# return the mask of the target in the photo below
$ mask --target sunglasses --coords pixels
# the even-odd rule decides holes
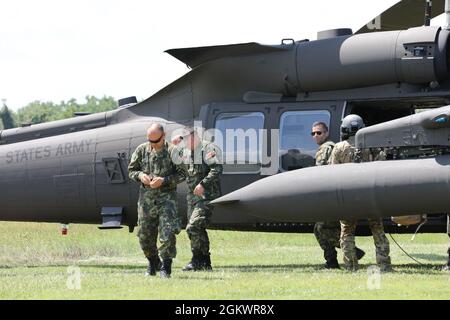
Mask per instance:
[[[318,136],[322,135],[322,132],[321,131],[317,131],[315,132],[311,132],[311,136],[313,136],[318,135]]]
[[[163,136],[162,134],[159,139],[155,140],[151,140],[149,139],[148,141],[153,144],[157,144],[158,143],[162,140]]]

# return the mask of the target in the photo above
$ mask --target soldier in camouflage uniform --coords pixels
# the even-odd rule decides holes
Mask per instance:
[[[336,248],[340,248],[340,239],[341,227],[339,221],[329,221],[327,222],[317,222],[314,227],[314,234],[320,246],[324,252],[324,257],[326,261],[325,267],[329,269],[339,269],[339,264],[337,258],[337,253]],[[315,165],[318,166],[327,165],[329,161],[332,151],[335,145],[329,138],[329,131],[327,125],[322,122],[317,122],[313,124],[311,134],[314,140],[319,146],[315,158]],[[358,259],[361,259],[365,253],[360,249],[356,247]]]
[[[359,158],[362,162],[377,160],[384,158],[378,154],[375,158],[367,149],[358,154],[355,145],[354,137],[357,131],[364,126],[362,119],[356,115],[349,115],[343,119],[341,127],[341,134],[343,141],[336,144],[331,156],[330,164],[339,164],[353,162]],[[344,256],[344,262],[346,270],[355,271],[358,269],[358,261],[356,253],[355,238],[355,233],[357,224],[357,220],[341,220],[341,237],[340,241]],[[382,271],[387,271],[391,270],[391,266],[389,242],[385,234],[382,219],[369,219],[368,222],[373,236],[376,249],[376,260],[378,265]]]
[[[320,246],[324,252],[324,257],[326,261],[326,268],[334,269],[335,268],[339,268],[339,264],[337,260],[337,253],[335,248],[339,247],[340,227],[339,222],[335,221],[333,222],[317,222],[314,227],[314,234]],[[313,124],[311,134],[314,140],[319,146],[315,156],[315,165],[318,166],[327,165],[335,144],[329,138],[329,133],[327,125],[322,122],[317,122]]]
[[[188,213],[188,223],[186,230],[191,243],[192,259],[184,268],[183,271],[211,270],[210,249],[210,244],[208,235],[206,229],[210,221],[212,213],[212,208],[209,204],[209,202],[221,196],[220,183],[220,176],[223,170],[219,148],[212,143],[206,141],[202,141],[195,129],[191,128],[184,133],[183,138],[186,142],[186,148],[184,151],[186,157],[188,193],[187,195]]]
[[[165,135],[163,127],[159,124],[154,124],[147,130],[147,137],[149,141],[138,146],[132,156],[128,169],[130,178],[141,183],[139,194],[138,207],[139,230],[138,235],[141,247],[149,263],[147,275],[155,275],[158,265],[162,260],[161,277],[169,279],[171,272],[172,259],[176,257],[176,236],[181,230],[181,221],[178,215],[176,193],[176,185],[185,179],[186,173],[183,164],[176,165],[172,160],[180,150],[171,144],[165,141]],[[157,250],[157,240],[159,232],[160,246]]]

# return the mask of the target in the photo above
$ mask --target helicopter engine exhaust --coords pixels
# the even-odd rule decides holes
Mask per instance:
[[[402,31],[375,32],[323,39],[297,44],[296,62],[299,92],[307,92],[337,90],[357,88],[394,83],[420,84],[443,81],[450,78],[450,30],[433,27],[417,27]]]

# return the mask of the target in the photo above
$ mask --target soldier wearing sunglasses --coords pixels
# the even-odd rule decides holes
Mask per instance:
[[[162,278],[170,278],[171,272],[172,260],[176,255],[176,236],[181,230],[181,221],[178,214],[176,190],[177,184],[185,180],[186,172],[182,164],[176,164],[173,160],[177,158],[176,152],[182,152],[173,145],[165,141],[165,133],[161,124],[155,123],[147,131],[147,142],[138,146],[132,156],[128,169],[130,178],[141,184],[138,203],[138,220],[139,228],[138,235],[141,247],[149,263],[146,275],[156,275],[156,271],[160,266]],[[158,232],[161,245],[157,249],[157,242]]]

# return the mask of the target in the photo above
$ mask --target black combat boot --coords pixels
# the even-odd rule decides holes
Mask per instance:
[[[161,270],[162,264],[161,260],[160,260],[158,256],[157,258],[156,271],[160,272],[159,271]]]
[[[324,250],[324,257],[326,261],[325,268],[328,269],[339,269],[340,267],[337,258],[337,253],[335,248],[333,247],[331,247]]]
[[[448,259],[447,264],[443,266],[443,270],[446,271],[450,271],[450,247],[448,250]]]
[[[197,271],[201,270],[202,256],[202,254],[198,252],[193,252],[193,255],[191,261],[181,270],[184,271]]]
[[[356,254],[357,260],[361,260],[365,255],[365,252],[361,249],[357,247],[356,248]]]
[[[149,264],[147,270],[145,274],[147,276],[155,276],[159,266],[161,262],[158,256],[154,256],[152,257],[148,257]]]
[[[160,277],[163,278],[167,278],[167,279],[171,277],[171,271],[172,263],[172,259],[165,259],[162,261],[162,265],[160,273]]]
[[[325,268],[328,269],[340,269],[340,267],[338,261],[336,257],[332,258],[330,258],[326,261]]]
[[[212,269],[210,255],[209,253],[202,255],[202,261],[201,266],[202,270],[208,271],[212,271]]]

